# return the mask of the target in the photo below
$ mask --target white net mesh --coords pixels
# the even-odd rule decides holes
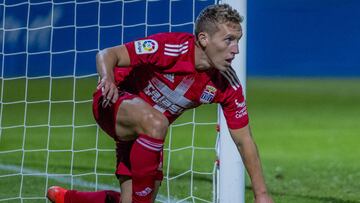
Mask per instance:
[[[113,174],[115,165],[114,142],[96,126],[91,111],[92,92],[96,85],[97,77],[95,65],[95,55],[98,50],[119,44],[158,32],[177,31],[192,32],[195,18],[201,9],[216,1],[196,0],[149,1],[129,0],[125,1],[113,0],[51,0],[0,0],[1,67],[0,130],[0,202],[46,202],[45,194],[48,187],[52,185],[59,185],[69,188],[91,191],[106,189],[119,190],[117,180]],[[164,180],[158,198],[159,202],[213,202],[213,168],[215,157],[215,142],[217,134],[215,130],[217,120],[216,106],[206,106],[186,113],[169,129],[165,151]]]

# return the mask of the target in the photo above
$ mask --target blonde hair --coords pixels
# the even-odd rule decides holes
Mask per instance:
[[[195,27],[195,34],[197,38],[200,32],[205,32],[211,35],[218,31],[218,29],[217,25],[219,24],[228,23],[230,22],[235,24],[239,24],[243,21],[243,17],[239,14],[237,10],[232,8],[230,5],[226,4],[219,4],[215,5],[211,5],[202,10],[196,20]]]

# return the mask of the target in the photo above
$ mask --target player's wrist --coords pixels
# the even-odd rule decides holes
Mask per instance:
[[[101,76],[101,80],[103,81],[107,81],[113,83],[115,82],[114,76],[111,74],[103,74],[105,75]]]
[[[254,192],[254,196],[256,197],[259,196],[268,195],[267,189],[265,188],[260,188],[262,189],[257,189],[252,192]]]

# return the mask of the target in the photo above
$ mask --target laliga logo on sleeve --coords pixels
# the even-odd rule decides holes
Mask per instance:
[[[136,54],[147,54],[154,53],[156,52],[158,48],[158,43],[154,40],[149,39],[145,40],[139,40],[134,42]]]

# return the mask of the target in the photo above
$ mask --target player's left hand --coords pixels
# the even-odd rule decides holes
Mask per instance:
[[[102,105],[105,109],[109,104],[114,103],[117,101],[118,97],[118,91],[117,87],[114,82],[106,77],[103,77],[99,83],[97,87],[97,89],[101,89],[103,97],[104,97]]]
[[[274,202],[270,196],[266,193],[264,194],[256,195],[255,198],[254,203],[274,203]]]

